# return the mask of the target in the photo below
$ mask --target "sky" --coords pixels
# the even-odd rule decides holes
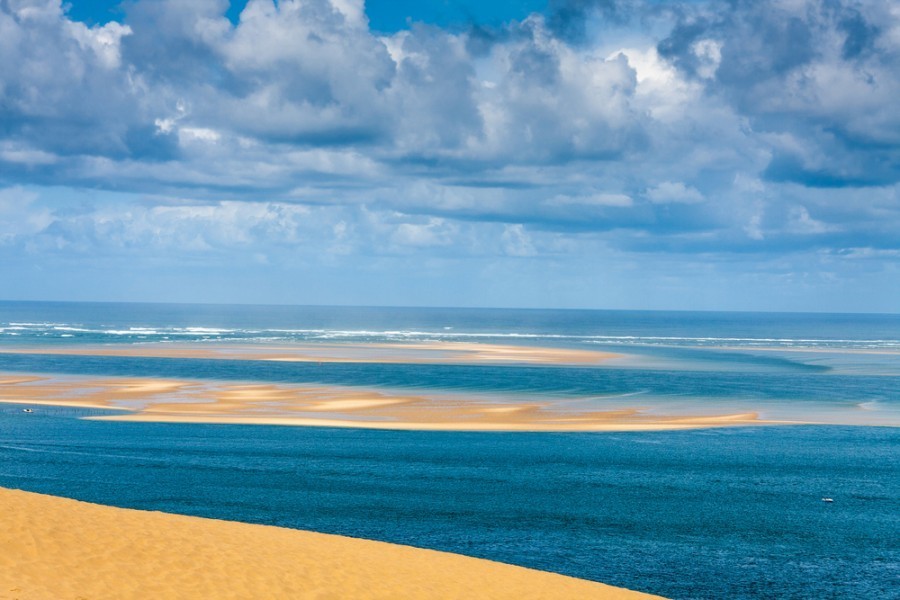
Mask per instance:
[[[0,299],[368,305],[869,312],[900,312],[900,5],[891,0],[680,0],[419,0],[253,0],[230,3],[226,0],[0,0]]]

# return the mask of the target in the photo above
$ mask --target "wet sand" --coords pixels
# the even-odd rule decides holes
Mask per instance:
[[[119,410],[119,414],[87,417],[100,420],[163,422],[250,424],[365,428],[376,429],[478,431],[631,431],[668,430],[776,423],[761,420],[756,413],[677,415],[658,414],[640,407],[620,407],[613,410],[591,410],[589,404],[577,399],[530,401],[484,396],[406,394],[350,387],[275,384],[258,384],[142,378],[109,378],[0,375],[0,402],[27,405],[54,405]]]
[[[362,599],[423,598],[552,598],[633,599],[656,597],[579,579],[448,553],[353,538],[266,526],[109,507],[56,497],[0,488],[0,599],[46,600],[109,598],[358,598]]]

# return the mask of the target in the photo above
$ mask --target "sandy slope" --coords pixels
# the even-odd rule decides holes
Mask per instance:
[[[46,599],[59,600],[121,598],[360,598],[504,598],[517,599],[646,598],[652,596],[586,581],[458,555],[377,542],[280,528],[116,508],[14,490],[0,489],[0,599]]]

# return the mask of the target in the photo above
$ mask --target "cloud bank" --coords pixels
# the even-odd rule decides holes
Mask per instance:
[[[561,304],[600,305],[581,296],[614,283],[640,294],[639,273],[669,273],[685,307],[697,300],[684,292],[703,276],[727,288],[738,279],[758,295],[780,280],[805,299],[866,274],[880,291],[895,290],[900,242],[900,8],[888,0],[682,2],[560,0],[518,22],[450,31],[419,22],[390,35],[371,31],[362,0],[250,0],[236,24],[225,18],[226,0],[141,0],[125,5],[124,20],[91,27],[70,19],[60,0],[0,0],[0,254],[41,265],[146,260],[161,269],[186,257],[207,268],[221,261],[330,272],[329,280],[408,265],[413,254],[451,277],[477,267],[483,279],[499,268],[511,280],[535,276],[522,260],[551,262],[558,273]],[[713,296],[702,306],[737,305]],[[840,306],[854,307],[846,284]],[[526,304],[554,303],[532,293]],[[629,298],[612,296],[606,302],[627,305]],[[566,284],[594,277],[591,287]]]

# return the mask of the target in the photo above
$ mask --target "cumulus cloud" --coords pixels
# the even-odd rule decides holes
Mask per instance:
[[[796,2],[738,2],[725,5],[702,3],[685,10],[670,34],[659,44],[660,52],[689,77],[694,77],[711,94],[718,95],[749,121],[754,130],[771,134],[773,139],[792,138],[793,144],[772,144],[773,155],[765,175],[772,180],[795,181],[812,186],[882,185],[900,180],[900,113],[892,108],[890,99],[900,94],[900,46],[893,33],[900,17],[891,2],[825,2],[806,0]]]
[[[647,190],[646,195],[650,202],[657,204],[679,203],[686,204],[692,204],[705,201],[703,195],[696,189],[681,182],[674,182],[666,181],[658,184]]]
[[[172,254],[211,254],[258,247],[263,239],[268,247],[293,246],[313,237],[321,238],[308,221],[309,207],[276,203],[252,203],[228,201],[203,204],[191,203],[173,199],[155,204],[114,201],[80,206],[78,211],[42,206],[42,220],[33,228],[28,240],[19,239],[33,249],[84,255],[117,253],[159,255]],[[3,193],[8,196],[18,191],[14,188]]]
[[[633,201],[631,197],[625,194],[615,193],[598,193],[594,194],[581,196],[557,195],[550,199],[546,204],[553,205],[609,206],[618,207],[629,207],[633,205]]]
[[[501,238],[504,250],[508,255],[518,257],[530,257],[536,254],[535,248],[531,238],[522,225],[518,224],[514,225],[509,225],[504,228]]]
[[[34,206],[38,196],[36,192],[17,186],[12,188],[0,189],[0,246],[15,244],[44,229],[52,220],[48,211]]]
[[[451,31],[420,23],[389,35],[370,30],[362,0],[250,0],[235,24],[226,18],[227,0],[140,0],[126,4],[124,20],[90,27],[70,19],[61,0],[0,0],[0,184],[13,191],[41,185],[131,193],[127,210],[104,205],[80,214],[64,212],[61,205],[22,200],[15,219],[35,218],[20,233],[4,230],[6,245],[31,235],[33,248],[185,247],[200,253],[242,248],[255,251],[315,242],[340,254],[417,251],[460,256],[580,255],[607,244],[624,252],[758,255],[826,248],[837,257],[847,248],[871,248],[887,261],[898,245],[900,164],[900,14],[889,0],[723,2],[553,1],[546,12],[494,27]]]

